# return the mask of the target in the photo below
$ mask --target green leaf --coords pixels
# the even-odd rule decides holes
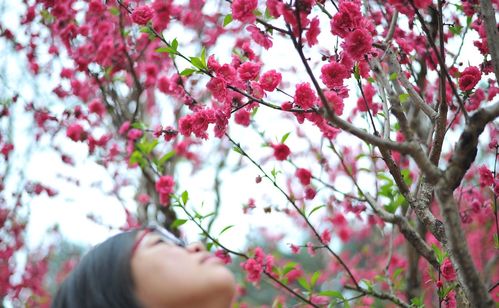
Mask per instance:
[[[171,228],[174,229],[176,229],[187,222],[187,220],[185,219],[177,219],[171,224]]]
[[[135,150],[130,157],[129,162],[131,163],[129,164],[134,164],[138,163],[141,167],[145,167],[147,163],[143,156],[143,154],[139,151]]]
[[[344,299],[344,297],[340,291],[334,290],[326,290],[318,293],[318,295],[330,297],[342,299]]]
[[[275,168],[275,166],[271,171],[271,174],[275,180],[277,173],[277,172]]]
[[[189,198],[189,196],[188,191],[184,191],[181,196],[182,202],[184,206],[185,206]]]
[[[254,117],[258,111],[259,109],[260,108],[257,107],[253,108],[253,109],[251,113],[251,117]]]
[[[450,26],[449,29],[454,35],[459,35],[461,32],[463,28],[462,26],[458,25],[454,26]]]
[[[193,65],[197,68],[201,70],[205,69],[205,65],[200,57],[190,57],[190,60],[192,64]]]
[[[320,276],[320,272],[319,271],[315,271],[310,280],[310,284],[312,288],[314,287],[317,281]]]
[[[176,38],[174,39],[173,40],[170,45],[171,45],[171,48],[175,50],[175,53],[178,49],[178,42]]]
[[[201,53],[201,57],[200,57],[204,67],[207,67],[206,62],[206,51],[205,47],[203,47]]]
[[[311,289],[311,287],[309,283],[304,277],[301,277],[297,279],[298,284],[303,288],[308,291],[312,290]]]
[[[412,180],[410,176],[410,171],[408,169],[404,169],[400,171],[402,172],[401,173],[403,177],[405,183],[409,186],[412,184]]]
[[[167,46],[162,47],[158,48],[154,51],[161,53],[165,53],[174,54],[176,53],[176,50],[171,47]]]
[[[394,72],[390,74],[389,79],[391,81],[393,81],[397,79],[398,75],[396,72]]]
[[[225,27],[233,21],[233,17],[232,14],[227,14],[229,15],[226,15],[223,21],[223,27]]]
[[[411,299],[411,304],[416,308],[424,307],[423,296],[419,296],[421,297],[416,297]]]
[[[219,236],[221,235],[226,231],[230,229],[236,225],[230,225],[228,226],[227,226],[223,229],[220,231]]]
[[[111,7],[109,10],[110,14],[114,16],[119,16],[120,12],[118,8],[116,7]]]
[[[442,251],[437,245],[433,244],[432,243],[432,248],[435,253],[437,260],[439,264],[442,264],[446,256],[446,252]]]
[[[282,275],[284,276],[285,275],[291,271],[291,270],[295,269],[298,263],[294,262],[289,262],[284,266]]]
[[[174,150],[172,150],[161,157],[158,162],[158,165],[163,165],[176,154]]]
[[[133,128],[144,130],[145,129],[145,125],[143,123],[139,122],[135,122],[130,126]]]
[[[371,84],[375,82],[375,79],[373,77],[369,77],[367,80],[370,84],[371,82]]]
[[[400,103],[404,103],[405,102],[409,99],[410,95],[406,93],[402,93],[404,94],[400,94],[399,97]]]
[[[140,142],[136,144],[137,148],[142,152],[147,155],[151,153],[158,144],[159,143],[157,139],[154,139],[150,141],[144,138]]]
[[[186,69],[185,69],[179,74],[182,76],[189,76],[198,71],[196,69],[188,68]]]
[[[291,132],[289,132],[284,135],[283,136],[281,139],[281,143],[285,143],[285,142],[289,136]]]
[[[326,205],[320,205],[315,207],[309,212],[309,214],[307,216],[309,219],[311,215],[318,210],[324,207],[326,207]]]
[[[354,67],[354,75],[356,80],[360,80],[360,70],[358,65],[356,64]]]
[[[235,146],[233,148],[234,151],[242,155],[243,155],[243,153],[241,149],[239,148],[241,147]]]

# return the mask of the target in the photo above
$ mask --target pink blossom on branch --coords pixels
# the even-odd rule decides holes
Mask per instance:
[[[274,151],[273,155],[277,160],[282,161],[286,160],[287,158],[290,154],[291,153],[289,147],[286,145],[282,143],[280,144],[273,144],[272,147]]]
[[[254,25],[251,25],[246,28],[251,34],[252,39],[259,45],[266,49],[269,49],[273,44],[270,36],[264,32]]]
[[[261,64],[253,62],[244,62],[238,69],[238,74],[240,78],[244,81],[247,81],[257,79],[258,76],[260,71],[261,65]]]
[[[441,273],[444,278],[449,281],[452,281],[456,279],[456,274],[453,266],[451,262],[447,257],[442,264],[440,268]]]
[[[296,104],[301,107],[301,108],[306,109],[312,108],[315,104],[315,102],[317,99],[315,92],[311,88],[309,83],[305,82],[306,83],[301,83],[297,85],[296,84],[296,89],[294,99]]]
[[[66,136],[72,140],[76,142],[78,141],[82,141],[86,139],[86,133],[82,126],[80,124],[74,123],[70,125],[69,125],[66,132]]]
[[[316,16],[310,23],[309,28],[305,35],[307,40],[308,45],[311,47],[318,43],[318,39],[317,38],[320,33],[320,26],[319,28],[320,22],[319,20]]]
[[[253,12],[257,9],[258,1],[256,0],[234,0],[231,5],[232,9],[232,15],[235,20],[238,20],[245,23],[251,23],[255,22],[256,18],[256,17]]]
[[[168,176],[161,176],[156,182],[155,187],[158,194],[160,198],[160,203],[163,205],[167,205],[169,204],[169,200],[170,194],[172,194],[174,190],[174,187],[175,183],[172,177],[167,175]]]
[[[334,15],[330,22],[331,29],[332,35],[337,35],[341,37],[346,37],[348,33],[355,29],[359,27],[362,21],[363,17],[360,11],[360,3],[355,1],[341,1],[339,7],[338,13]]]
[[[305,186],[310,184],[312,176],[311,172],[307,169],[303,168],[298,168],[295,173],[296,176],[299,180],[302,185],[306,185]]]
[[[133,21],[138,24],[141,25],[145,25],[150,21],[153,16],[153,11],[150,7],[145,5],[146,6],[140,6],[136,8],[133,12],[131,16]]]
[[[345,52],[354,60],[361,60],[365,54],[371,50],[373,41],[372,36],[366,29],[357,29],[352,32],[347,36],[345,40],[341,46],[343,47]]]
[[[459,88],[463,91],[469,91],[473,89],[480,80],[481,78],[481,73],[479,69],[477,67],[471,66],[472,67],[467,67],[461,74],[459,78]]]
[[[351,76],[351,72],[343,65],[337,62],[332,62],[324,65],[321,69],[321,73],[320,77],[323,82],[328,88],[341,87],[343,84],[345,79],[347,79]]]
[[[282,79],[282,75],[274,70],[270,70],[270,71],[265,72],[261,77],[259,81],[261,87],[266,91],[271,92],[275,90],[279,85]]]

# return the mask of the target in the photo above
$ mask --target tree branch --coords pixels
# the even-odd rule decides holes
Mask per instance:
[[[488,49],[492,59],[492,63],[494,68],[494,72],[497,80],[499,80],[499,32],[497,28],[497,22],[495,16],[496,12],[493,7],[490,0],[480,0],[481,9],[481,13],[485,22],[485,26],[487,38]]]

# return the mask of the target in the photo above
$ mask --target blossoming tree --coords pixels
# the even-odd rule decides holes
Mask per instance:
[[[258,286],[263,278],[280,293],[270,304],[281,307],[297,304],[318,307],[341,305],[453,306],[492,307],[499,298],[497,197],[499,193],[499,177],[496,170],[498,151],[499,36],[496,18],[499,1],[473,0],[458,2],[438,0],[285,0],[180,1],[166,0],[25,0],[19,29],[5,22],[0,29],[3,42],[26,56],[32,76],[60,76],[52,91],[59,101],[55,106],[43,100],[24,101],[21,89],[11,88],[1,95],[9,99],[0,116],[7,122],[12,106],[23,104],[36,123],[35,141],[47,135],[65,163],[73,163],[54,139],[60,135],[88,146],[88,156],[115,175],[117,199],[124,178],[135,179],[137,211],[127,210],[126,229],[154,219],[177,232],[186,221],[196,226],[215,253],[229,263],[237,257],[246,274],[236,305],[245,306],[244,288],[250,284]],[[224,160],[236,156],[240,164],[252,169],[257,179],[250,182],[261,192],[243,207],[249,217],[269,193],[278,196],[278,205],[265,207],[266,214],[289,220],[305,235],[305,240],[281,240],[293,254],[303,254],[321,266],[319,271],[309,272],[300,264],[279,256],[275,243],[266,250],[249,244],[247,251],[234,250],[218,234],[231,231],[231,224],[216,233],[211,230],[212,223],[224,215],[220,209],[223,172],[231,172]],[[17,205],[0,204],[0,229],[10,237],[0,243],[2,278],[14,274],[16,253],[23,250],[24,226],[18,208],[23,208],[23,192],[19,192]],[[214,188],[216,202],[212,213],[189,201],[197,194],[196,187],[178,190],[179,164],[187,164],[195,171],[215,167]],[[49,296],[41,282],[46,270],[27,269],[21,284],[2,279],[0,295],[12,301],[31,301],[36,305],[48,304]],[[5,127],[0,139],[5,169],[16,148],[15,140],[8,140]],[[29,194],[56,193],[39,182],[21,188]],[[207,151],[220,163],[215,166],[206,159]],[[277,225],[266,228],[277,232]]]

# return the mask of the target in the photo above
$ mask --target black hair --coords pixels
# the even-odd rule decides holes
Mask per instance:
[[[134,294],[134,285],[131,272],[131,267],[130,263],[132,248],[136,240],[137,230],[120,233],[110,238],[93,248],[84,256],[80,262],[64,281],[53,299],[52,308],[139,308],[141,307]]]

